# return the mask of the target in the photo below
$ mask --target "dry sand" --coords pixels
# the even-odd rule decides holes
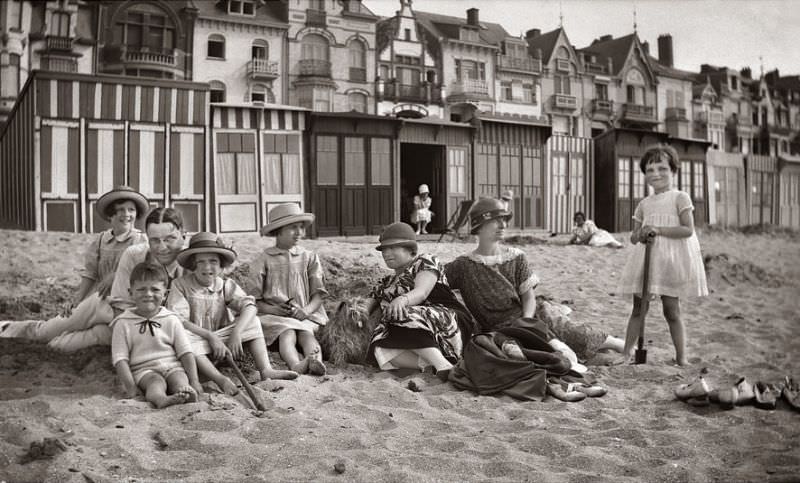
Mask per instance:
[[[710,258],[709,298],[683,302],[691,367],[683,369],[671,366],[672,348],[659,302],[652,307],[647,326],[649,353],[647,366],[591,366],[610,391],[605,397],[572,404],[557,401],[519,402],[506,397],[481,397],[457,390],[429,375],[398,377],[361,366],[332,367],[329,376],[258,384],[273,407],[261,414],[236,399],[208,390],[207,401],[155,410],[142,401],[122,400],[106,349],[96,348],[68,356],[51,352],[41,345],[0,339],[0,481],[466,481],[798,481],[800,477],[800,415],[782,403],[772,412],[744,406],[726,412],[716,407],[694,408],[673,399],[672,387],[694,379],[704,368],[713,387],[731,385],[740,374],[753,380],[780,381],[786,373],[800,376],[800,242],[796,236],[748,235],[709,231],[700,234],[704,254]],[[52,316],[77,286],[80,254],[91,238],[85,235],[0,231],[0,319],[38,319]],[[619,250],[566,246],[564,236],[521,245],[543,281],[538,291],[571,306],[573,321],[591,324],[618,335],[623,334],[631,302],[611,294],[630,247]],[[372,238],[304,241],[324,258],[330,291],[338,297],[360,294],[385,270]],[[447,261],[472,248],[471,244],[423,242],[421,248]],[[270,241],[252,235],[234,238],[242,261],[252,260]],[[31,443],[55,437],[45,448],[53,457],[25,462]],[[419,393],[407,389],[412,379],[422,387]]]

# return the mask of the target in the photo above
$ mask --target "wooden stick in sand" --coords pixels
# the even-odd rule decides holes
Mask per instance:
[[[640,310],[641,316],[641,322],[640,331],[635,352],[634,364],[645,364],[647,357],[647,351],[644,347],[644,335],[645,319],[649,309],[650,295],[649,278],[650,262],[652,246],[654,241],[654,233],[649,233],[645,243],[645,251],[644,260],[642,293]]]
[[[263,411],[267,411],[267,406],[260,395],[256,393],[236,363],[231,353],[229,351],[226,355],[226,359],[228,363],[232,368],[243,385],[249,396],[258,410]]]

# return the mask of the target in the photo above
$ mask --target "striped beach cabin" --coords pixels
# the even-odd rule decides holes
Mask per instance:
[[[746,176],[748,187],[747,198],[749,209],[749,215],[748,224],[760,225],[776,223],[775,197],[778,169],[777,158],[765,155],[748,154],[745,159]]]
[[[209,229],[209,200],[206,194],[209,190],[207,149],[208,85],[190,82],[100,75],[88,75],[57,72],[33,71],[21,93],[0,136],[0,227],[17,229],[80,232],[97,232],[107,227],[96,215],[93,205],[103,193],[120,184],[127,184],[143,193],[153,205],[173,206],[183,213],[189,231]]]
[[[211,114],[213,181],[210,196],[212,224],[219,233],[254,232],[267,223],[268,211],[276,204],[291,202],[304,207],[304,146],[303,135],[306,128],[308,110],[294,106],[271,105],[211,103]]]
[[[779,157],[778,207],[778,221],[780,225],[796,229],[800,228],[800,156],[794,155],[784,154]]]
[[[594,218],[594,188],[594,144],[592,139],[558,135],[554,135],[547,140],[547,161],[545,167],[545,178],[548,182],[544,206],[544,221],[550,231],[556,233],[566,233],[572,230],[574,213],[580,211],[584,213],[588,219]]]

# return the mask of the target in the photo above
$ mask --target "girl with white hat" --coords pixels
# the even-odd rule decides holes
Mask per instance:
[[[415,223],[417,227],[416,234],[428,234],[426,227],[433,217],[433,213],[430,209],[432,202],[429,189],[427,184],[420,184],[418,191],[418,195],[414,196],[414,211],[412,212],[411,219],[412,223]]]

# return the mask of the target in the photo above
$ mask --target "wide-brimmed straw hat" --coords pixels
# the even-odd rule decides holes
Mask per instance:
[[[504,190],[501,195],[501,199],[508,201],[512,200],[514,195],[512,190]]]
[[[418,193],[421,194],[426,193],[430,194],[429,188],[427,184],[421,184],[418,189]]]
[[[268,222],[261,230],[261,236],[270,236],[277,230],[282,227],[299,222],[303,222],[307,228],[315,220],[315,215],[310,213],[304,213],[297,203],[286,203],[275,206],[269,211],[268,218]]]
[[[194,269],[191,259],[193,255],[204,253],[214,253],[219,255],[222,267],[226,267],[232,264],[236,259],[236,254],[234,250],[224,245],[221,239],[216,234],[208,232],[199,232],[190,238],[189,247],[182,250],[177,256],[177,262],[185,268]]]
[[[410,249],[415,253],[418,248],[415,231],[409,224],[402,222],[396,222],[386,227],[379,237],[379,244],[375,249],[381,251],[386,248],[398,246],[402,246]]]
[[[500,200],[493,198],[484,197],[477,200],[472,206],[469,211],[471,234],[476,234],[485,223],[493,219],[502,218],[508,221],[512,218],[512,213],[507,211]]]
[[[121,185],[102,195],[95,204],[95,208],[102,219],[109,221],[114,213],[109,211],[113,207],[114,203],[121,201],[131,201],[135,204],[137,211],[136,220],[142,219],[148,213],[150,206],[146,197],[132,188],[128,186]]]

